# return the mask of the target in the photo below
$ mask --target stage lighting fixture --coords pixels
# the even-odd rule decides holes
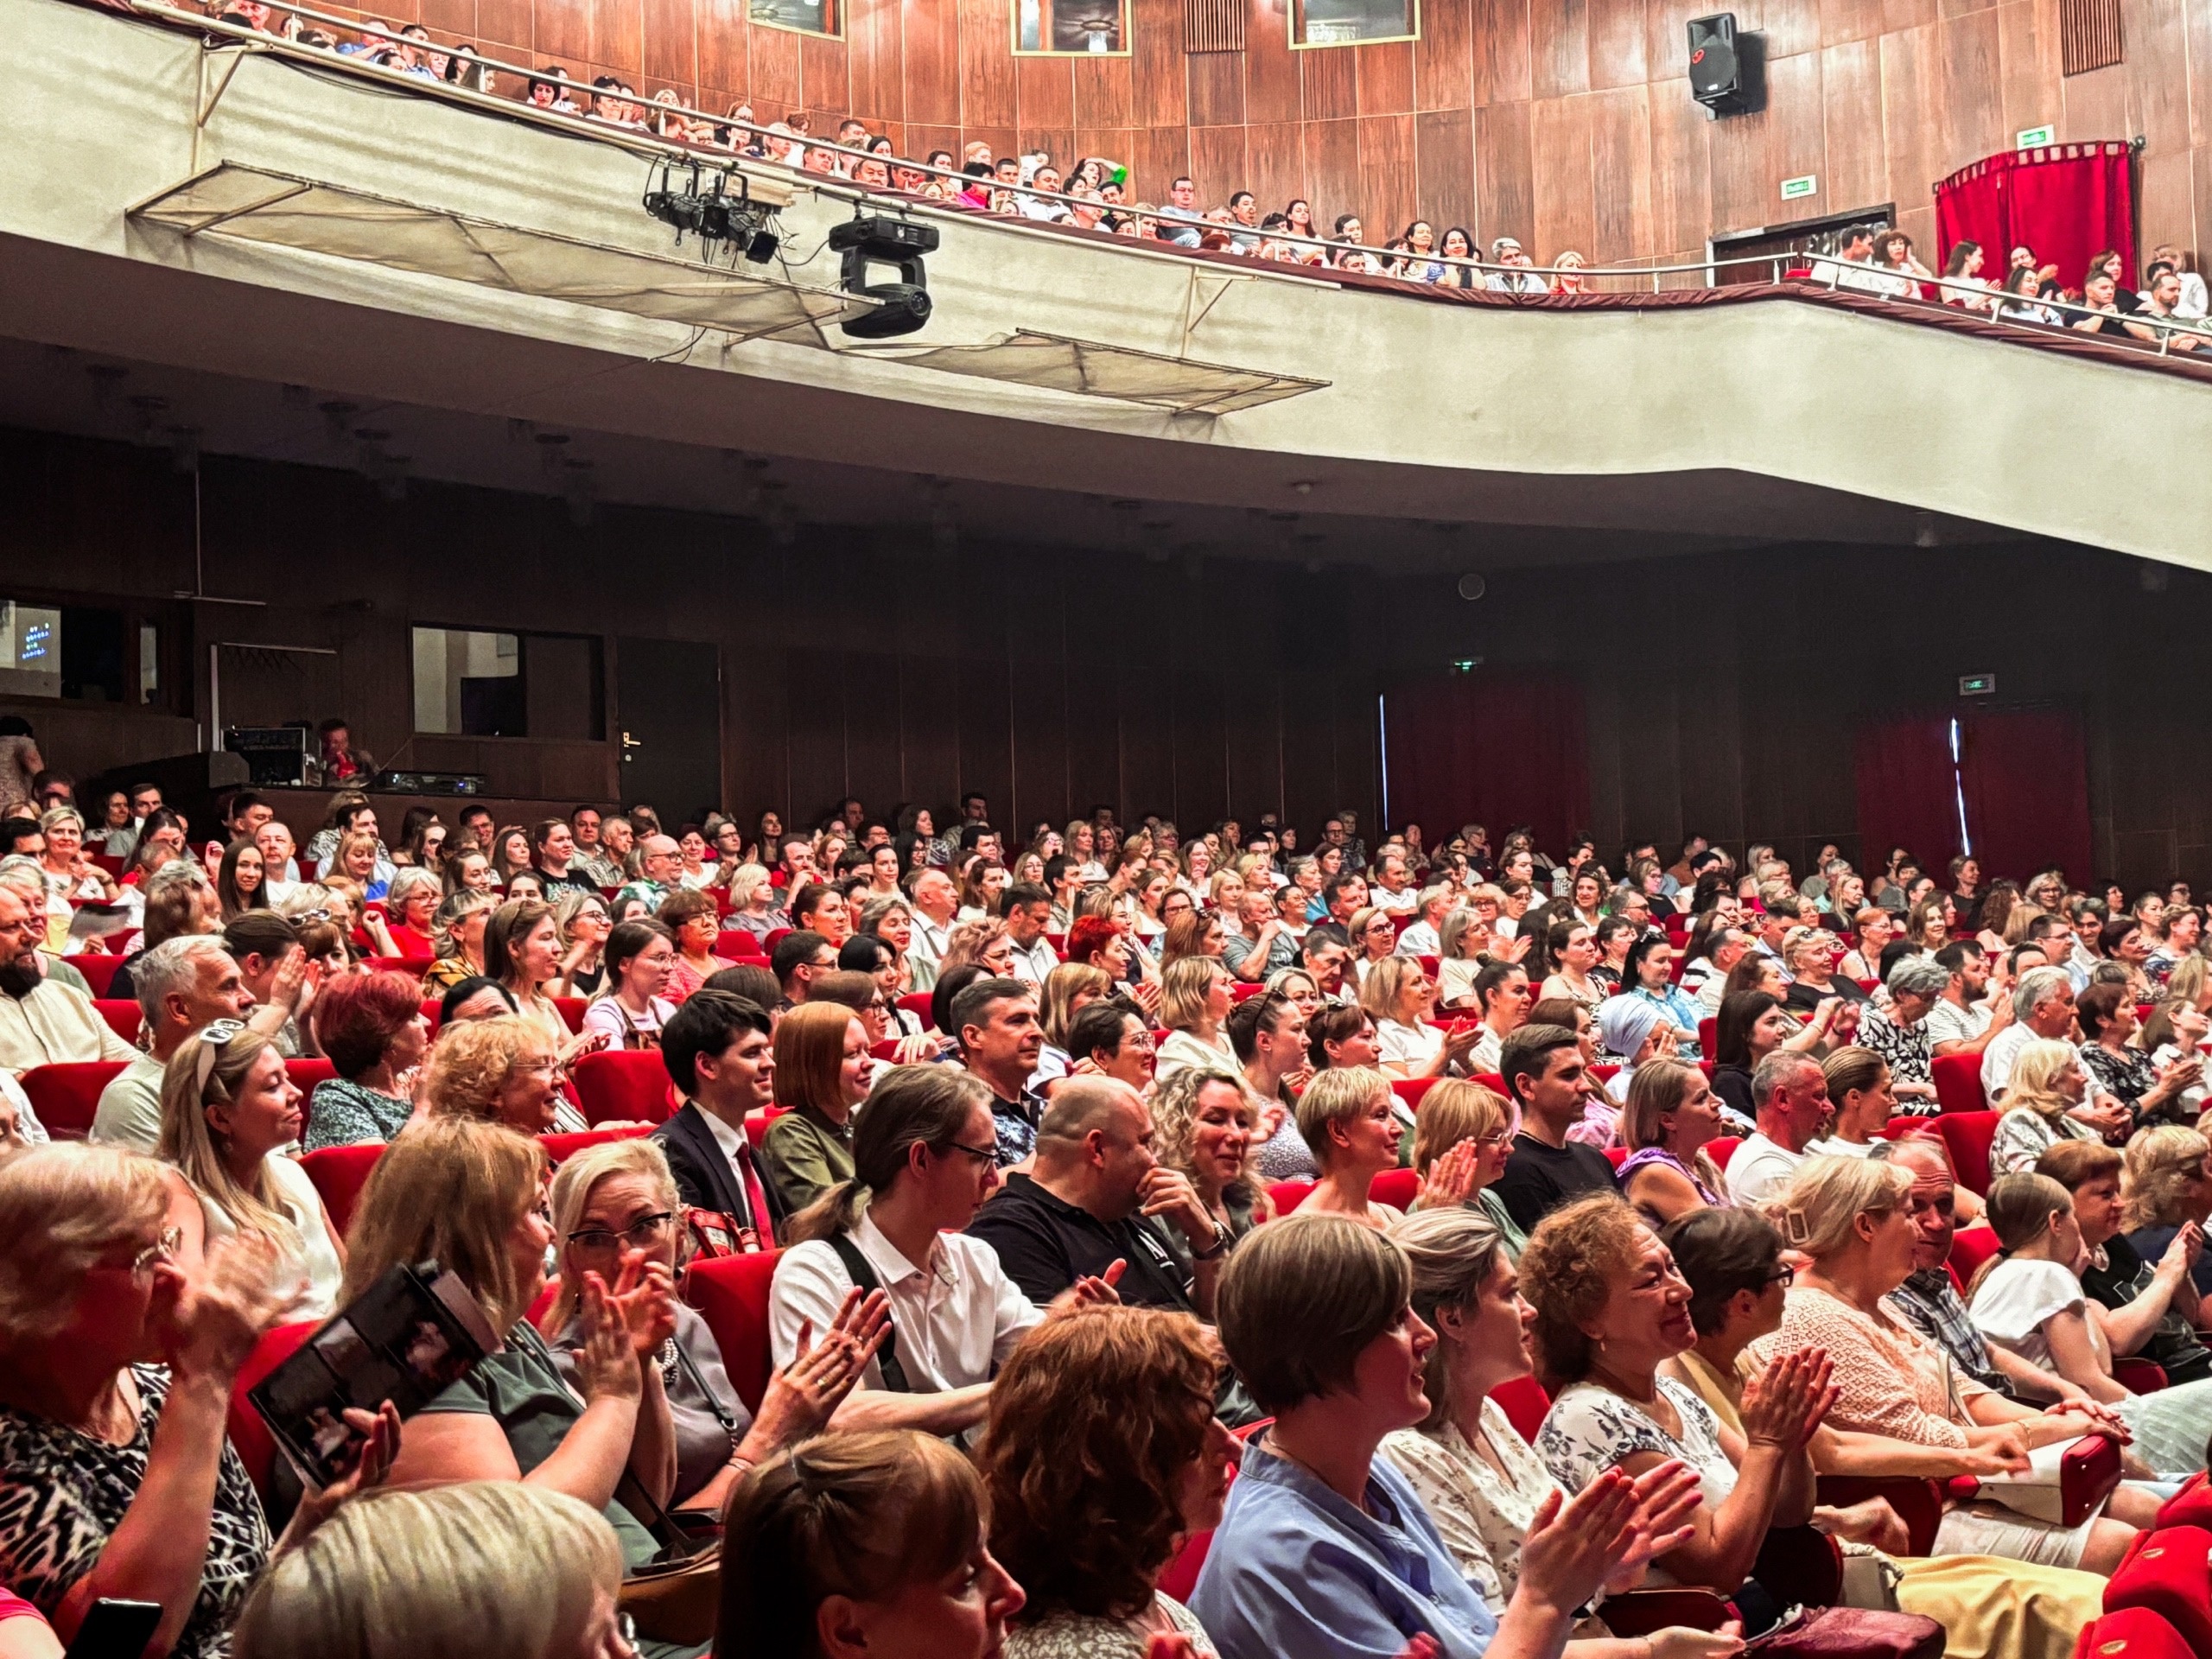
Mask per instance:
[[[675,228],[678,245],[688,230],[710,250],[715,243],[727,242],[736,245],[751,263],[764,264],[774,258],[780,246],[780,235],[767,227],[775,208],[752,200],[744,176],[730,172],[719,173],[702,183],[702,171],[696,161],[690,164],[688,177],[680,177],[675,162],[661,162],[656,188],[648,189],[642,202],[648,213]],[[728,194],[734,181],[737,194]]]
[[[831,227],[827,245],[842,256],[841,286],[846,292],[877,302],[874,308],[841,322],[842,332],[855,338],[881,339],[914,333],[926,325],[932,306],[927,291],[924,257],[938,248],[941,236],[936,227],[891,216],[855,214],[855,218]],[[870,283],[870,265],[885,264],[897,269],[897,282]]]

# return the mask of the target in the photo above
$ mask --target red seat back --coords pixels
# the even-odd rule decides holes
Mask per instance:
[[[580,1033],[588,1003],[587,999],[570,997],[551,999],[571,1033]]]
[[[1279,1217],[1293,1212],[1311,1192],[1316,1183],[1300,1179],[1271,1184],[1268,1191],[1274,1214]]]
[[[341,1236],[347,1231],[362,1191],[377,1160],[385,1148],[381,1142],[370,1142],[310,1151],[301,1158],[302,1166],[321,1197],[334,1229]]]
[[[1986,1225],[1959,1229],[1954,1235],[1949,1262],[1961,1284],[1971,1284],[1975,1274],[1982,1265],[1998,1254],[2001,1246],[1994,1230]]]
[[[1479,1085],[1490,1090],[1510,1105],[1511,1098],[1507,1090],[1503,1077],[1498,1073],[1474,1074],[1471,1080]]]
[[[1725,1172],[1735,1152],[1741,1143],[1741,1137],[1718,1137],[1707,1143],[1704,1149],[1712,1159],[1716,1167]]]
[[[1532,1376],[1503,1383],[1492,1390],[1490,1398],[1498,1405],[1521,1437],[1533,1445],[1550,1406],[1550,1397],[1541,1383]]]
[[[1210,1529],[1189,1537],[1163,1573],[1157,1586],[1161,1592],[1180,1601],[1186,1601],[1193,1592],[1210,1549],[1213,1529]],[[1249,1444],[1272,1425],[1274,1419],[1268,1418],[1235,1431],[1236,1440]],[[1230,1471],[1230,1482],[1233,1485],[1236,1472],[1233,1465]]]
[[[1704,1018],[1700,1020],[1698,1027],[1700,1052],[1709,1059],[1716,1055],[1717,1043],[1717,1018]]]
[[[1402,1211],[1409,1210],[1420,1190],[1421,1178],[1419,1172],[1408,1166],[1385,1171],[1376,1176],[1370,1186],[1370,1202],[1389,1205]]]
[[[569,1158],[592,1146],[650,1135],[652,1125],[634,1124],[623,1127],[594,1129],[582,1133],[550,1134],[537,1137],[549,1161],[556,1167]]]
[[[234,1381],[227,1411],[228,1437],[264,1500],[269,1497],[270,1477],[279,1450],[264,1420],[247,1398],[249,1391],[293,1354],[320,1325],[316,1320],[274,1326],[261,1336]]]
[[[920,1021],[925,1029],[932,1028],[932,998],[930,993],[910,993],[900,995],[897,1000],[898,1006]]]
[[[1991,1182],[1989,1154],[1999,1115],[1993,1111],[1947,1111],[1930,1121],[1947,1147],[1955,1179],[1974,1192],[1986,1197]]]
[[[2208,1576],[2208,1557],[2212,1557],[2212,1533],[2195,1526],[2179,1526],[2138,1534],[2107,1586],[2102,1603],[2107,1615],[2134,1608],[2156,1614],[2175,1630],[2195,1655],[2212,1655],[2212,1577]]]
[[[771,1373],[772,1360],[769,1334],[770,1290],[781,1251],[772,1250],[752,1254],[695,1260],[683,1274],[682,1299],[701,1314],[716,1339],[727,1373],[748,1408],[758,1411]]]
[[[610,1122],[641,1122],[655,1125],[665,1120],[674,1109],[671,1078],[658,1050],[612,1050],[583,1056],[573,1068],[572,1075],[586,1119],[594,1125]]]
[[[141,1008],[136,1001],[95,998],[93,1006],[111,1029],[126,1043],[135,1044],[143,1022]]]
[[[761,948],[764,954],[772,956],[777,945],[794,930],[785,927],[771,930],[761,940]]]
[[[289,1079],[305,1094],[311,1095],[318,1083],[334,1079],[337,1076],[334,1063],[324,1058],[301,1058],[285,1060],[285,1067]]]
[[[2212,1529],[2212,1478],[2201,1471],[2190,1476],[2178,1491],[2164,1503],[2156,1518],[2159,1529],[2191,1525]]]
[[[424,1000],[420,1005],[421,1012],[428,1025],[430,1037],[435,1038],[441,1028],[442,998]]]
[[[1392,1089],[1409,1110],[1417,1111],[1423,1098],[1437,1080],[1431,1077],[1418,1078],[1396,1078],[1392,1080]]]
[[[764,1149],[767,1130],[775,1120],[791,1109],[771,1105],[759,1112],[747,1115],[745,1121],[745,1130],[753,1152],[757,1155]]]
[[[18,1079],[40,1122],[54,1139],[81,1140],[87,1136],[93,1122],[100,1094],[110,1082],[127,1067],[124,1061],[57,1063],[35,1067],[21,1074]]]
[[[1233,1002],[1242,1002],[1257,995],[1264,994],[1265,987],[1261,982],[1239,982],[1231,985],[1231,995]]]
[[[2203,1659],[2204,1649],[2194,1648],[2173,1626],[2148,1608],[2130,1608],[2105,1615],[2083,1629],[2075,1650],[2075,1659]]]
[[[94,999],[104,998],[122,963],[122,957],[114,954],[71,955],[67,960],[83,976]]]
[[[1942,1113],[1977,1113],[1986,1109],[1987,1103],[1980,1077],[1982,1057],[1979,1054],[1956,1054],[1935,1057],[1931,1062],[1931,1075]]]
[[[1624,1163],[1630,1149],[1618,1145],[1611,1145],[1602,1148],[1617,1172]]]
[[[714,953],[728,960],[755,963],[766,960],[759,938],[748,930],[734,928],[724,930],[718,934]]]

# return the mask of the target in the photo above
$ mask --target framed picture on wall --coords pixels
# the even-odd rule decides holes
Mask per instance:
[[[841,39],[843,19],[841,0],[747,0],[747,15],[749,22],[758,25]]]
[[[1014,51],[1016,55],[1129,55],[1126,0],[1016,0],[1013,8]]]
[[[1419,38],[1419,0],[1291,0],[1288,16],[1293,48],[1313,48]]]

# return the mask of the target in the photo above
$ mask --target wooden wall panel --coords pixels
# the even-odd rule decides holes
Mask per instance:
[[[1537,99],[1560,98],[1590,89],[1589,0],[1528,0],[1531,71],[1531,96]]]
[[[1638,0],[1589,0],[1588,27],[1589,80],[1593,89],[1639,86],[1648,81],[1646,6]]]
[[[1421,35],[1414,48],[1415,77],[1415,108],[1421,111],[1463,111],[1472,105],[1473,0],[1434,0],[1422,8]]]
[[[1182,0],[1127,0],[1132,22],[1132,60],[1134,73],[1133,124],[1150,127],[1182,126],[1188,121],[1185,56],[1182,49]],[[1154,200],[1164,200],[1166,181],[1148,179],[1139,181]]]
[[[1821,198],[1831,212],[1848,212],[1860,207],[1878,205],[1888,200],[1882,133],[1878,122],[1868,120],[1868,113],[1881,109],[1878,48],[1871,40],[1860,38],[1831,47],[1821,54],[1821,86],[1825,157]]]
[[[1358,121],[1359,198],[1377,222],[1370,228],[1370,240],[1387,240],[1401,234],[1422,211],[1414,165],[1414,118],[1408,114],[1363,118]]]
[[[944,714],[956,695],[957,667],[952,658],[906,654],[899,661],[899,723],[902,766],[899,800],[939,802],[940,809],[955,802],[960,791],[957,723],[946,720]]]
[[[1008,0],[938,0],[938,3],[957,3],[960,47],[961,120],[965,125],[1011,128],[1019,122],[1014,59],[1010,54],[1012,16]]]
[[[1193,128],[1191,132],[1191,173],[1201,201],[1225,202],[1230,194],[1249,186],[1249,169],[1246,154],[1246,129],[1241,125]]]
[[[1478,210],[1478,234],[1486,244],[1504,234],[1525,240],[1533,238],[1535,211],[1529,103],[1518,102],[1486,106],[1475,111],[1476,186]]]
[[[1594,221],[1589,245],[1581,250],[1593,264],[1618,264],[1632,260],[1653,247],[1649,89],[1640,84],[1592,95],[1590,137],[1592,178],[1599,185],[1593,194]]]
[[[1414,45],[1401,41],[1360,46],[1351,52],[1355,62],[1357,108],[1362,116],[1410,112],[1414,107]]]
[[[1077,125],[1083,128],[1127,129],[1134,124],[1134,73],[1132,60],[1127,57],[1093,56],[1078,60],[1074,64],[1075,86],[1074,116]]]
[[[798,107],[800,96],[800,37],[791,31],[761,28],[750,29],[752,82],[743,90],[753,102],[758,120],[766,124],[782,120],[787,111]]]
[[[592,59],[592,8],[589,0],[532,0],[535,33],[531,37],[540,59],[563,63],[574,76],[576,66]]]
[[[1228,811],[1228,752],[1224,715],[1224,676],[1217,669],[1186,667],[1174,675],[1174,813],[1179,828],[1194,834],[1221,820]],[[1203,660],[1203,654],[1196,650],[1185,658],[1185,663]]]
[[[642,52],[643,0],[592,0],[594,60],[627,79],[644,73]]]
[[[1529,107],[1535,196],[1533,235],[1537,251],[1573,249],[1586,253],[1593,244],[1595,181],[1592,170],[1592,129],[1595,99],[1588,96],[1535,99]]]
[[[751,85],[748,29],[743,22],[745,0],[696,0],[698,13],[696,45],[702,83],[734,97]],[[726,108],[726,102],[716,102],[714,108]],[[487,0],[487,3],[503,3],[505,0]]]
[[[1267,124],[1255,124],[1247,128],[1249,182],[1264,212],[1279,211],[1293,200],[1305,197],[1308,189],[1300,145],[1301,126],[1294,121]]]
[[[1190,124],[1194,127],[1242,125],[1246,117],[1242,54],[1230,52],[1189,54],[1185,59]],[[1222,200],[1210,195],[1209,201]]]
[[[1352,119],[1306,122],[1303,134],[1306,188],[1313,200],[1317,226],[1328,234],[1338,213],[1348,209],[1332,208],[1331,205],[1361,201],[1357,123]]]
[[[680,87],[692,86],[701,78],[694,30],[697,15],[693,0],[642,0],[642,73],[650,78]]]
[[[1302,113],[1307,121],[1330,120],[1351,117],[1357,113],[1357,60],[1352,52],[1343,50],[1306,50],[1296,54],[1303,92]]]
[[[1271,19],[1263,10],[1249,20],[1246,35],[1245,63],[1247,119],[1255,124],[1295,122],[1304,116],[1302,79],[1299,60],[1306,54],[1294,52],[1289,46],[1287,31],[1279,16]]]
[[[1422,113],[1414,118],[1418,196],[1421,210],[1436,220],[1440,241],[1444,230],[1456,225],[1472,233],[1478,219],[1474,169],[1472,113],[1468,110],[1458,109]]]
[[[1471,0],[1473,101],[1478,105],[1525,100],[1532,95],[1529,0]]]

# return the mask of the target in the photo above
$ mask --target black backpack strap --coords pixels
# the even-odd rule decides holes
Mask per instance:
[[[846,1233],[833,1234],[827,1241],[837,1255],[855,1287],[867,1294],[880,1288],[880,1281],[873,1268]],[[897,1354],[895,1329],[887,1325],[886,1338],[876,1357],[885,1390],[903,1393],[914,1392]]]

